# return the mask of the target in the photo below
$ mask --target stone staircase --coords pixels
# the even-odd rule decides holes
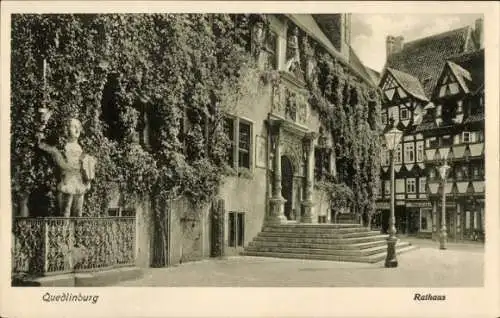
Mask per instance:
[[[309,224],[297,223],[272,226],[264,226],[262,231],[247,246],[242,254],[250,256],[326,260],[339,261],[373,263],[385,260],[387,248],[387,235],[382,234],[378,231],[372,231],[359,224]],[[416,247],[406,242],[399,241],[396,246],[396,253],[400,253],[412,250]]]

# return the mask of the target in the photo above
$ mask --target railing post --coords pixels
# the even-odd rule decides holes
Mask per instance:
[[[49,244],[49,231],[48,227],[49,225],[46,219],[47,218],[42,218],[42,228],[43,234],[42,232],[43,242],[42,244],[43,248],[44,261],[43,264],[43,275],[47,275],[45,274],[48,273],[49,269],[49,257],[48,252],[49,254],[49,249],[47,245]]]

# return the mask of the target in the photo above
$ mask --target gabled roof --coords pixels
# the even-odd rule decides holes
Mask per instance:
[[[471,74],[460,66],[448,60],[447,64],[450,68],[450,69],[455,76],[457,80],[467,94],[469,92],[469,88],[466,81],[471,82],[472,80]]]
[[[462,28],[446,32],[405,43],[402,50],[389,56],[386,63],[386,67],[401,71],[416,77],[422,85],[426,97],[430,97],[447,59],[452,56],[464,53],[468,46],[472,27],[468,26]]]
[[[409,94],[423,101],[429,101],[425,94],[424,90],[419,80],[415,77],[411,75],[391,68],[387,68],[387,72],[392,75],[398,84]]]
[[[470,88],[472,91],[483,85],[484,81],[484,49],[480,49],[474,51],[450,57],[448,60],[452,62],[466,70],[470,73],[471,77],[472,84]]]

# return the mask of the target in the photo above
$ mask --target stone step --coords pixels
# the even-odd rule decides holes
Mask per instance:
[[[340,233],[335,231],[330,233],[318,233],[312,232],[306,233],[284,232],[260,232],[257,237],[273,237],[294,238],[298,238],[303,239],[307,238],[314,239],[337,239],[360,238],[373,237],[383,235],[378,231],[368,231],[360,232],[344,233]],[[387,235],[384,236],[387,237]]]
[[[378,240],[360,243],[351,244],[339,242],[335,243],[303,242],[277,241],[261,240],[253,241],[249,243],[248,247],[269,247],[292,248],[322,249],[339,250],[357,250],[369,248],[379,246],[384,246],[387,244],[386,240]]]
[[[368,248],[360,249],[353,249],[317,248],[313,248],[289,247],[267,246],[260,245],[256,246],[249,246],[245,249],[249,252],[275,252],[280,253],[303,254],[323,255],[344,256],[366,256],[375,254],[382,253],[387,249],[387,244],[383,244],[378,246]],[[404,242],[398,242],[396,246],[399,248],[405,247],[410,245],[410,243]]]
[[[319,237],[303,236],[305,237],[297,236],[269,235],[264,234],[260,234],[254,238],[254,241],[264,241],[281,242],[302,243],[325,244],[353,244],[369,242],[381,240],[387,240],[388,235],[379,234],[348,237],[333,236]]]
[[[304,228],[282,227],[271,227],[265,226],[262,231],[266,233],[304,233],[327,234],[336,234],[359,233],[364,233],[372,231],[364,227],[359,227],[337,228],[339,229],[331,228],[323,228],[319,227],[315,228],[311,227],[312,228]]]
[[[376,263],[385,260],[386,255],[386,251],[368,256],[350,256],[328,255],[320,254],[298,253],[269,252],[244,251],[242,255],[262,257],[285,258],[301,259],[322,260],[352,262],[372,263]],[[416,247],[412,245],[400,248],[396,247],[396,253],[399,254],[416,249]]]

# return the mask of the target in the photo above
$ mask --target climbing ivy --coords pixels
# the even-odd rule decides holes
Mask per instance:
[[[375,210],[375,201],[379,185],[379,160],[380,146],[379,137],[381,130],[380,117],[380,96],[378,91],[365,83],[349,69],[342,65],[333,57],[325,51],[317,50],[315,57],[317,64],[316,75],[307,79],[307,84],[311,93],[310,104],[319,114],[322,125],[330,131],[333,137],[336,159],[337,177],[324,180],[319,186],[330,194],[330,202],[335,207],[341,207],[352,203],[355,211],[359,214],[366,213],[370,216]]]
[[[96,178],[87,194],[84,215],[102,215],[110,199],[110,189],[118,187],[127,203],[148,195],[167,198],[183,194],[196,203],[203,204],[214,196],[222,179],[228,141],[223,131],[223,113],[233,106],[234,99],[247,93],[249,84],[245,77],[255,68],[248,55],[249,16],[221,14],[200,15],[184,14],[135,14],[75,15],[71,14],[39,15],[13,15],[12,22],[12,111],[11,150],[12,192],[16,202],[38,193],[48,199],[46,210],[53,211],[57,176],[49,159],[37,150],[35,135],[40,124],[36,111],[44,105],[53,112],[46,129],[48,142],[59,147],[64,143],[62,124],[65,118],[75,116],[82,121],[84,127],[80,142],[84,150],[98,159]],[[144,116],[149,120],[149,141],[142,146],[137,143],[137,135],[142,133]],[[184,131],[183,120],[186,115],[190,130]],[[44,58],[48,66],[45,78],[42,74]]]

